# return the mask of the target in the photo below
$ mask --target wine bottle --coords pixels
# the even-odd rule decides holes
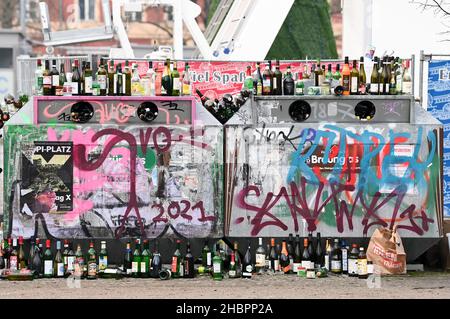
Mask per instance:
[[[116,77],[116,73],[114,69],[114,60],[110,60],[109,62],[108,77],[108,95],[110,96],[114,96],[116,91],[115,86],[116,88],[117,81]]]
[[[405,62],[406,65],[403,73],[402,84],[402,93],[405,94],[411,95],[413,93],[412,86],[412,80],[410,72],[410,62],[411,61],[407,60]]]
[[[49,60],[46,60],[45,63],[45,67],[43,71],[43,94],[44,96],[48,96],[52,95],[52,76],[50,72]]]
[[[269,242],[266,246],[266,250],[265,254],[266,252],[265,259],[265,271],[270,271],[271,267],[270,252],[270,245]]]
[[[210,269],[212,265],[212,258],[210,249],[208,245],[208,241],[209,240],[205,239],[204,244],[204,246],[202,250],[202,264],[205,269]]]
[[[122,96],[125,94],[124,87],[124,75],[122,72],[122,67],[120,63],[119,63],[116,68],[116,71],[114,75],[114,95],[117,96]]]
[[[188,63],[186,61],[185,67],[182,78],[182,95],[185,96],[191,96],[192,94],[191,76],[190,71],[190,67]]]
[[[52,256],[51,246],[51,242],[50,240],[46,240],[46,249],[44,253],[44,277],[46,278],[50,278],[54,277],[53,254]]]
[[[136,239],[135,244],[135,249],[133,253],[132,268],[132,277],[137,278],[140,276],[141,270],[140,272],[141,260],[141,250],[140,245],[141,247],[140,239]]]
[[[339,246],[339,239],[335,238],[330,260],[331,265],[329,266],[331,267],[330,271],[335,274],[341,274],[342,272],[342,259],[341,250]]]
[[[89,280],[93,280],[97,279],[98,275],[97,255],[94,247],[94,243],[91,241],[89,245],[88,255],[87,262],[87,277],[85,277]]]
[[[296,275],[298,273],[299,269],[301,266],[301,249],[300,244],[301,246],[299,235],[296,235],[295,243],[294,256],[293,271]]]
[[[140,267],[141,277],[144,278],[148,278],[150,275],[151,257],[152,259],[151,253],[149,249],[149,242],[146,238],[143,242],[143,250],[141,256],[141,263]]]
[[[188,240],[186,250],[186,254],[184,258],[184,277],[189,278],[193,278],[195,277],[194,264],[194,258],[191,252],[190,242]]]
[[[170,59],[167,59],[165,63],[165,67],[162,75],[161,94],[161,95],[166,96],[171,96],[172,94],[172,86],[173,88],[170,66]]]
[[[256,273],[263,273],[265,269],[266,255],[265,249],[264,249],[262,241],[262,238],[259,238],[258,241],[259,244],[255,255],[255,269]]]
[[[366,93],[366,82],[367,82],[365,69],[364,66],[364,57],[360,57],[359,72],[359,83],[358,94],[363,95],[367,94]]]
[[[350,86],[351,82],[350,77],[349,60],[348,57],[345,57],[345,61],[344,66],[342,72],[342,85],[344,88],[343,96],[344,95],[350,95]]]
[[[180,96],[181,90],[181,86],[180,75],[178,70],[176,61],[174,61],[173,66],[173,70],[171,74],[172,82],[172,96]]]
[[[308,251],[310,259],[310,261],[312,264],[313,267],[315,264],[316,258],[315,251],[314,247],[313,236],[312,232],[309,232],[308,239]]]
[[[403,75],[404,71],[403,67],[403,63],[401,59],[398,59],[397,62],[397,66],[395,71],[396,77],[396,94],[402,94],[403,80]]]
[[[385,57],[383,59],[383,67],[380,80],[380,87],[382,83],[383,86],[381,91],[381,86],[380,89],[380,94],[389,94],[390,77],[390,73],[388,69],[388,63],[389,65],[388,59],[389,58]]]
[[[270,256],[270,260],[271,262],[270,269],[273,273],[274,272],[278,271],[279,267],[279,261],[275,246],[275,240],[273,237],[271,240]]]
[[[244,256],[243,262],[242,265],[242,277],[245,278],[251,278],[252,276],[253,270],[253,266],[251,254],[251,243],[249,239],[248,243],[248,247],[245,255]]]
[[[55,277],[61,278],[65,276],[65,269],[63,257],[61,250],[61,241],[57,241],[56,244],[56,252],[54,262],[54,271]]]
[[[9,247],[11,247],[11,249],[9,255],[9,268],[12,270],[18,270],[19,266],[18,263],[17,248],[16,250],[17,244],[17,238],[13,238],[11,244],[11,239],[9,239]]]
[[[325,75],[325,79],[330,83],[331,87],[335,87],[332,84],[333,79],[332,66],[333,65],[329,64],[327,66],[327,73]]]
[[[62,63],[60,65],[60,71],[59,82],[59,86],[65,86],[63,85],[67,82],[67,78],[65,69],[65,65],[66,64]]]
[[[282,271],[280,262],[281,256],[281,246],[280,244],[276,244],[276,250],[278,258],[278,267],[276,271],[280,272]]]
[[[108,87],[108,73],[104,65],[103,59],[102,58],[96,75],[97,81],[99,85],[100,89],[100,95],[102,96],[106,96]]]
[[[66,276],[67,276],[73,273],[74,271],[75,257],[76,259],[75,253],[73,250],[73,244],[71,243],[69,243],[69,250],[67,258]]]
[[[316,236],[317,236],[317,240],[315,252],[315,268],[319,269],[320,268],[324,266],[324,252],[322,246],[322,241],[320,232],[318,232]]]
[[[287,247],[286,242],[284,239],[282,242],[282,248],[280,258],[280,265],[282,270],[284,274],[289,274],[291,271],[291,266],[289,258],[289,255]]]
[[[27,265],[28,263],[28,267],[31,271],[35,270],[33,268],[33,262],[34,254],[36,250],[36,246],[35,237],[33,236],[31,236],[30,241],[30,248],[28,256],[28,260]],[[4,242],[2,241],[1,240],[0,244],[2,247],[3,249]],[[4,251],[1,252],[4,253]]]
[[[325,267],[329,272],[331,268],[331,262],[332,244],[332,240],[329,236],[326,240],[326,244],[325,259],[324,257],[325,263]]]
[[[262,93],[262,95],[271,95],[272,91],[273,80],[272,79],[272,74],[270,68],[270,61],[266,66],[264,71],[263,74]]]
[[[132,273],[132,263],[133,259],[131,246],[131,242],[128,241],[126,245],[126,248],[124,257],[124,261],[123,270],[126,276],[130,276]]]
[[[280,70],[280,65],[278,60],[277,59],[275,67],[275,71],[273,73],[273,95],[282,95],[282,85],[284,85],[282,79],[282,74]],[[292,76],[290,76],[290,78],[292,81],[292,92],[294,91],[293,88],[294,87],[293,82]],[[294,94],[289,94],[283,93],[286,95],[292,95]],[[289,73],[290,75],[290,66],[288,71]]]
[[[234,251],[236,267],[236,278],[241,277],[242,273],[241,274],[242,266],[241,259],[240,257],[238,243],[236,240],[234,243]]]
[[[263,77],[261,71],[260,62],[257,62],[256,65],[256,70],[253,77],[254,79],[254,95],[258,95],[259,96],[263,94]]]
[[[397,93],[396,76],[395,72],[393,69],[390,74],[389,83],[389,95],[396,95]]]
[[[104,272],[108,267],[108,255],[106,247],[106,241],[101,241],[101,247],[100,251],[98,255],[98,268],[99,272]]]
[[[229,278],[238,278],[238,274],[237,269],[238,268],[236,264],[235,256],[235,252],[233,251],[232,250],[231,255],[230,268],[228,274],[229,274]]]
[[[159,272],[161,271],[162,267],[162,263],[161,256],[159,252],[158,243],[158,241],[155,242],[155,247],[152,260],[150,271],[150,277],[155,278],[159,278]]]
[[[308,248],[309,246],[309,242],[308,238],[304,238],[304,246],[301,261],[301,267],[307,270],[308,269],[310,269],[312,260],[311,261],[311,257],[310,252]]]
[[[293,271],[294,257],[294,243],[293,234],[289,234],[287,245],[288,257],[289,257],[290,269],[290,273],[294,272]]]
[[[2,270],[6,268],[6,262],[4,256],[4,252],[3,247],[4,243],[2,240],[0,243],[0,270]],[[0,237],[1,239],[1,235]]]
[[[174,278],[178,278],[180,277],[180,273],[181,253],[181,242],[182,241],[178,240],[176,242],[176,249],[172,257],[172,262],[171,267],[172,277]]]
[[[35,72],[35,81],[34,94],[38,96],[43,95],[43,70],[42,63],[41,59],[37,59],[37,64]]]
[[[370,90],[370,94],[373,95],[378,95],[380,91],[379,80],[379,75],[378,68],[379,70],[378,63],[378,57],[375,57],[374,59],[374,63],[371,76]]]
[[[71,87],[72,95],[77,96],[82,94],[82,92],[81,77],[79,69],[79,61],[76,59],[75,59],[72,65],[72,70]]]
[[[367,279],[368,277],[367,261],[367,257],[365,251],[363,247],[360,247],[359,250],[358,259],[357,264],[358,262],[358,278],[361,279]]]
[[[283,81],[283,94],[286,95],[294,95],[295,93],[295,83],[293,77],[292,78],[291,67],[289,66],[288,65],[287,70],[285,77]]]
[[[153,62],[149,60],[148,65],[148,69],[143,79],[142,78],[143,94],[145,96],[155,96],[155,89],[156,73],[154,69],[153,68]]]
[[[35,252],[34,252],[32,264],[33,273],[36,278],[41,278],[43,275],[43,271],[42,252],[43,254],[42,247],[42,243],[41,243],[39,238],[36,238],[35,248]]]
[[[342,264],[342,273],[344,274],[348,274],[348,254],[349,248],[345,240],[342,240],[341,242],[341,246]]]
[[[216,245],[216,250],[214,256],[212,260],[212,267],[213,273],[212,271],[213,278],[214,280],[218,280],[219,281],[223,279],[223,262],[222,258],[220,254],[220,248],[218,242]]]
[[[334,87],[341,85],[342,76],[340,72],[340,64],[337,64],[336,67],[335,73],[333,75],[333,79],[335,83]]]
[[[315,73],[315,86],[322,86],[323,83],[325,78],[323,70],[320,64],[320,59],[318,59],[317,68],[316,66]]]
[[[126,59],[123,75],[124,79],[124,95],[127,96],[131,96],[131,80],[132,74],[128,59],[127,61]]]
[[[18,259],[18,269],[20,270],[25,269],[27,268],[27,264],[26,260],[25,255],[23,244],[23,238],[21,235],[19,238],[19,242]]]
[[[52,78],[52,82],[51,95],[55,96],[56,94],[56,88],[60,85],[59,74],[56,64],[56,60],[53,60],[52,63],[52,67],[50,73],[50,74]]]
[[[358,277],[358,257],[359,253],[358,246],[357,244],[353,244],[352,247],[352,249],[349,254],[348,259],[348,273],[349,277]]]
[[[358,94],[359,90],[359,73],[357,67],[357,61],[355,60],[353,60],[353,64],[352,69],[350,73],[350,94],[354,95]]]
[[[90,62],[86,62],[86,66],[83,73],[83,80],[84,78],[83,87],[83,94],[86,95],[92,95],[93,91],[92,92],[93,76]]]

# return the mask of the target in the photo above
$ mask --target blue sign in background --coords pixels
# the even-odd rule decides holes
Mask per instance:
[[[444,125],[444,156],[443,161],[444,179],[443,183],[444,191],[444,213],[445,217],[450,217],[450,60],[442,61],[436,61],[438,60],[429,62],[428,83],[428,109],[434,117],[441,121]]]

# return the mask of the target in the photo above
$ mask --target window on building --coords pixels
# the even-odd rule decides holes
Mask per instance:
[[[95,18],[95,4],[96,0],[77,0],[79,1],[79,5],[80,19],[82,21],[90,20],[94,20]]]

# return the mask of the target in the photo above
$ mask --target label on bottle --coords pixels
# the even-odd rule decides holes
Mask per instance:
[[[318,86],[322,86],[325,80],[325,75],[319,75],[318,78]]]
[[[292,268],[294,273],[298,273],[300,266],[301,268],[301,263],[293,263],[293,268]]]
[[[405,94],[412,94],[412,82],[403,82],[402,85],[402,93]]]
[[[57,277],[63,277],[65,272],[64,263],[57,263],[57,274],[56,272]]]
[[[384,92],[385,94],[389,93],[389,89],[390,83],[386,83],[384,86],[385,88]]]
[[[186,96],[190,96],[191,94],[191,85],[187,83],[183,83],[182,88],[182,95]]]
[[[176,90],[180,91],[181,89],[181,83],[179,78],[173,78],[173,88],[174,92]]]
[[[36,80],[36,88],[39,89],[43,86],[43,78],[42,76],[38,76]]]
[[[99,84],[101,90],[106,90],[107,86],[107,76],[105,75],[98,75],[97,78],[97,80]]]
[[[327,254],[324,259],[325,267],[329,272],[330,269],[330,258],[328,257],[331,257]]]
[[[67,270],[69,271],[73,271],[74,269],[74,265],[75,257],[73,256],[68,256],[67,259]]]
[[[360,276],[364,276],[368,274],[367,263],[367,259],[359,259],[357,260],[358,266],[358,275]]]
[[[265,255],[263,254],[256,254],[256,267],[260,267],[260,268],[264,267],[266,262],[265,259]]]
[[[270,78],[268,78],[263,80],[263,92],[266,93],[270,93],[271,89],[270,84],[271,84],[270,82]]]
[[[315,270],[311,269],[310,269],[306,271],[306,278],[309,279],[315,279],[316,277],[316,275]]]
[[[84,92],[87,94],[92,94],[92,76],[87,76],[89,77],[85,77],[84,82]]]
[[[331,271],[341,271],[342,269],[342,265],[341,260],[332,260],[331,263]]]
[[[103,256],[99,257],[99,270],[103,271],[104,270],[106,269],[108,265],[107,256]]]
[[[183,263],[180,263],[180,265],[179,276],[182,277],[184,276],[184,267]]]
[[[274,76],[273,81],[273,90],[277,90],[277,80]]]
[[[43,79],[43,85],[51,86],[52,84],[52,76],[44,76]]]
[[[342,249],[342,268],[343,272],[347,272],[348,270],[348,250],[346,249]]]
[[[97,266],[96,262],[90,262],[88,265],[88,276],[92,276],[92,277],[97,275]]]
[[[123,85],[122,90],[122,94],[124,94],[125,96],[126,92],[126,83],[127,85],[126,75],[124,72],[122,75],[122,83]]]
[[[245,271],[251,274],[253,271],[253,266],[252,265],[248,265],[245,267]]]
[[[271,269],[271,263],[270,259],[266,259],[265,262],[265,268],[267,269]]]
[[[18,261],[17,256],[10,256],[10,260],[9,261],[10,265],[10,269],[13,270],[17,270],[18,268]]]
[[[371,83],[370,86],[370,93],[373,94],[378,94],[379,90],[379,84],[377,83]]]
[[[53,261],[51,260],[45,260],[44,263],[44,275],[53,275]]]
[[[217,274],[220,273],[221,273],[221,264],[219,263],[214,263],[213,266],[213,273]]]
[[[212,259],[211,255],[212,256],[211,252],[208,252],[207,255],[207,260],[206,264],[209,268],[212,264]]]
[[[147,267],[146,262],[141,262],[140,265],[140,272],[142,273],[146,273],[147,271]]]
[[[362,94],[366,94],[366,83],[360,83],[359,89],[359,93]]]
[[[284,85],[284,95],[293,95],[295,91],[294,84],[294,82],[292,81],[290,82],[285,82]]]
[[[357,93],[358,91],[358,77],[351,77],[351,93]]]
[[[81,277],[83,273],[82,265],[80,263],[76,262],[74,264],[74,276],[77,277]]]
[[[374,273],[374,267],[373,263],[367,263],[367,273],[370,275]]]
[[[280,269],[279,261],[277,260],[275,260],[274,263],[274,271],[279,271]]]
[[[235,277],[236,275],[236,271],[234,270],[229,270],[229,276],[231,277]]]
[[[172,258],[171,271],[174,273],[176,273],[177,269],[178,259],[178,257],[174,256]]]
[[[396,92],[397,94],[401,94],[402,92],[403,81],[401,73],[400,75],[399,73],[396,77]]]
[[[305,261],[301,261],[301,267],[306,269],[310,269],[311,262],[307,260],[303,260]]]
[[[60,84],[60,79],[59,75],[52,75],[52,86],[59,86]]]
[[[356,259],[349,259],[348,262],[348,274],[351,275],[357,275],[358,273],[358,260]]]
[[[139,271],[139,263],[137,262],[132,262],[132,267],[131,269],[132,273],[138,273]]]
[[[304,95],[304,88],[302,87],[296,87],[295,94],[298,95]]]
[[[114,74],[113,79],[113,94],[116,95],[118,94],[118,86],[117,88],[118,75],[116,74]]]
[[[263,87],[261,83],[262,82],[258,82],[257,86],[256,87],[256,94],[258,95],[262,95]]]
[[[344,91],[350,91],[350,77],[346,75],[342,77],[342,84],[344,88]]]
[[[132,269],[126,269],[126,273],[127,275],[131,275],[132,273]]]

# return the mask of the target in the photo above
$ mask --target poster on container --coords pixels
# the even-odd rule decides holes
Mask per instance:
[[[450,217],[450,60],[439,61],[437,60],[429,62],[428,85],[428,110],[432,115],[443,123],[444,127],[444,159],[443,164],[444,168],[444,179],[443,183],[444,191],[444,217]]]

